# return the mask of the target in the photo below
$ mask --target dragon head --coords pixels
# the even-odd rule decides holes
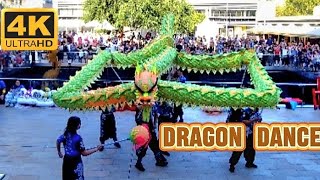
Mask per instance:
[[[145,106],[151,106],[155,103],[155,99],[157,90],[157,75],[151,72],[147,71],[142,71],[141,73],[137,73],[135,76],[135,86],[137,90],[137,103],[142,105]]]

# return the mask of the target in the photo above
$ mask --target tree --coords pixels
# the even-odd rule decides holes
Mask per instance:
[[[277,7],[277,16],[293,16],[308,15],[312,15],[314,7],[320,5],[320,0],[286,0],[284,6]]]
[[[154,30],[156,31],[160,29],[162,18],[165,14],[169,13],[173,13],[175,16],[175,31],[183,33],[193,32],[197,24],[203,21],[205,17],[204,15],[194,10],[192,6],[185,1],[187,0],[122,0],[118,1],[108,0],[86,0],[84,7],[84,17],[85,21],[97,20],[101,21],[106,20],[116,27],[121,27],[126,26],[134,28],[142,28]]]
[[[97,20],[101,22],[105,20],[106,20],[112,24],[115,24],[116,22],[116,15],[119,10],[119,5],[125,2],[123,1],[125,0],[85,0],[84,7],[83,5],[84,13],[83,18],[85,22],[88,22],[93,20]]]

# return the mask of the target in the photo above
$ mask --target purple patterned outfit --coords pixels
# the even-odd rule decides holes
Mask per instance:
[[[66,136],[62,135],[57,139],[57,143],[62,143],[64,144],[65,154],[63,160],[62,175],[62,179],[65,180],[84,180],[84,174],[83,165],[81,157],[81,152],[85,150],[85,149],[81,135],[68,133]]]

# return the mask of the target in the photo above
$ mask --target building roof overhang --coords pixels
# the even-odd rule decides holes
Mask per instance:
[[[282,23],[291,22],[320,22],[320,16],[283,16],[281,17],[269,18],[263,19],[259,19],[256,21],[261,22],[269,22],[280,23],[284,22]]]

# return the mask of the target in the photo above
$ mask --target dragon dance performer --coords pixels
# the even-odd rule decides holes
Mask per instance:
[[[238,110],[234,112],[234,115],[231,115],[230,122],[232,122],[232,120],[236,120],[233,122],[242,122],[247,126],[246,133],[247,136],[246,141],[246,147],[244,151],[244,156],[246,161],[246,165],[244,165],[248,168],[257,168],[257,165],[254,164],[255,156],[255,151],[253,145],[253,129],[254,123],[263,121],[262,120],[261,113],[259,113],[259,109],[257,108],[254,110],[250,110],[252,109],[248,108],[244,110],[244,112],[238,109]],[[235,166],[238,162],[241,156],[242,152],[243,151],[233,152],[231,157],[229,160],[230,166],[229,171],[233,173],[235,169]]]
[[[73,116],[68,119],[68,121],[67,126],[63,135],[60,136],[57,140],[56,146],[57,148],[58,154],[60,158],[63,158],[62,175],[62,180],[83,180],[84,178],[84,172],[82,160],[81,155],[83,156],[87,156],[92,154],[100,150],[103,146],[99,145],[95,148],[87,150],[86,150],[81,136],[77,134],[77,130],[80,129],[81,125],[81,121],[79,117]],[[63,156],[61,152],[61,143],[63,143],[65,151],[65,155]]]
[[[150,114],[150,118],[149,122],[144,122],[142,117],[143,113],[141,106],[137,106],[135,117],[135,122],[136,120],[137,125],[144,125],[148,126],[149,131],[151,135],[151,138],[149,142],[145,145],[141,147],[136,150],[136,154],[138,158],[135,166],[138,170],[142,171],[146,171],[142,163],[143,158],[146,154],[148,147],[148,145],[153,152],[156,160],[156,166],[160,166],[163,167],[168,165],[168,163],[166,159],[163,155],[159,147],[159,144],[155,130],[155,128],[152,116],[156,116],[156,108],[154,105]]]
[[[183,122],[184,121],[183,118],[183,109],[182,105],[176,106],[178,105],[174,104],[174,108],[173,121],[176,122],[177,122],[179,116],[179,122]],[[186,81],[186,78],[185,77],[181,71],[177,71],[178,78],[177,81],[183,83],[187,82]]]
[[[173,122],[172,118],[173,120],[173,108],[166,102],[161,102],[163,103],[158,106],[157,106],[158,122],[158,126],[160,126],[160,124],[164,122],[168,123],[172,123]]]
[[[116,141],[118,141],[117,137],[116,128],[116,124],[115,117],[113,113],[116,111],[114,107],[112,107],[109,111],[107,107],[104,111],[103,109],[102,112],[100,116],[100,139],[99,139],[102,145],[106,142],[105,141],[111,138],[114,140],[114,146],[118,148],[121,148],[121,145],[117,142]],[[102,146],[101,151],[105,150],[104,149],[104,146]]]

